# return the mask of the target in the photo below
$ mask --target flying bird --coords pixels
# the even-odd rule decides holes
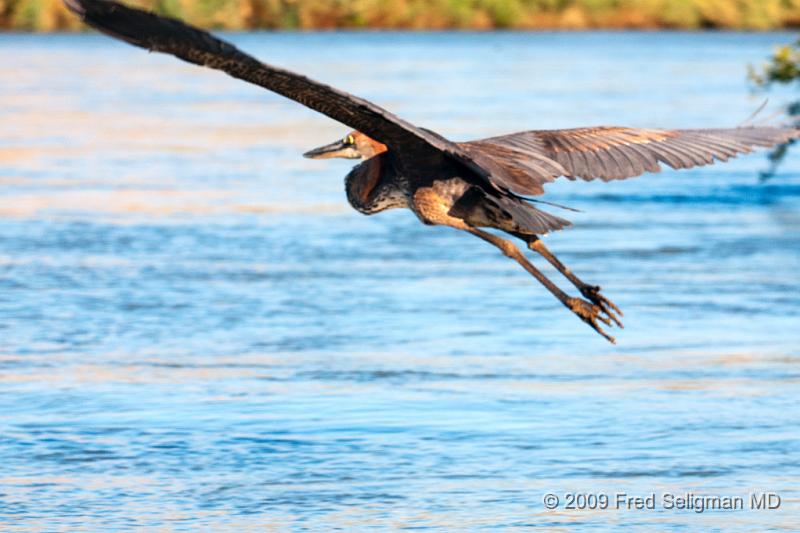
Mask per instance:
[[[571,225],[569,221],[540,209],[542,202],[530,197],[544,194],[544,185],[558,178],[607,181],[625,179],[660,170],[662,163],[677,170],[711,164],[751,151],[755,147],[768,147],[798,138],[799,130],[792,128],[747,126],[738,128],[669,130],[603,126],[555,130],[534,130],[467,142],[453,142],[430,130],[416,126],[372,103],[299,74],[261,62],[209,33],[176,20],[106,0],[64,0],[67,7],[89,25],[105,33],[151,51],[171,54],[185,61],[218,70],[287,97],[354,129],[341,139],[303,154],[316,160],[335,157],[362,160],[345,178],[346,197],[353,208],[367,216],[393,208],[409,208],[423,224],[448,226],[486,240],[523,267],[572,312],[612,343],[614,339],[602,327],[622,326],[620,309],[601,293],[601,287],[583,282],[542,243],[541,236]],[[512,241],[485,230],[496,229],[516,239],[554,266],[581,294],[570,296],[542,273]]]

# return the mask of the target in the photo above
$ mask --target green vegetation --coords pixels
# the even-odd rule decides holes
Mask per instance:
[[[770,60],[766,63],[761,71],[759,71],[751,67],[749,74],[751,80],[758,86],[766,88],[775,83],[788,84],[800,79],[800,39],[793,44],[782,46],[777,48]]]
[[[130,2],[162,13],[180,17],[200,26],[233,30],[259,28],[284,29],[375,28],[400,29],[538,29],[641,28],[675,28],[686,29],[709,28],[764,30],[800,26],[800,0],[135,0]],[[66,11],[60,0],[0,0],[0,28],[40,31],[76,29],[81,26]]]
[[[779,47],[770,59],[760,70],[750,67],[749,76],[757,88],[767,90],[772,84],[791,84],[800,81],[800,39],[793,44]],[[769,169],[761,173],[762,180],[766,180],[774,175],[785,156],[789,148],[795,141],[777,147],[768,155],[771,165]],[[787,106],[787,112],[792,119],[795,127],[800,127],[800,101],[796,101]]]

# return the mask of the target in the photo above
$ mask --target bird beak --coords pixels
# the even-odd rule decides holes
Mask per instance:
[[[311,150],[303,154],[304,157],[312,159],[346,158],[351,159],[356,159],[361,157],[357,150],[353,146],[347,145],[341,140],[329,144],[312,150]]]

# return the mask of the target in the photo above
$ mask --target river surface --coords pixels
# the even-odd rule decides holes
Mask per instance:
[[[625,312],[626,328],[612,347],[567,311],[525,272],[484,242],[447,228],[424,227],[406,210],[366,218],[347,207],[342,181],[352,162],[305,160],[300,153],[342,137],[349,129],[257,87],[93,34],[40,36],[0,34],[0,527],[3,531],[118,530],[464,530],[540,528],[547,531],[794,530],[800,519],[800,156],[792,152],[777,176],[760,184],[757,173],[768,166],[763,152],[716,166],[613,183],[554,183],[546,198],[578,208],[573,228],[548,236],[548,244],[575,272],[603,289]],[[608,124],[669,127],[736,126],[758,107],[765,96],[750,94],[746,65],[760,63],[792,34],[668,33],[507,34],[255,33],[227,37],[259,57],[374,100],[407,119],[460,141],[526,129]],[[744,510],[665,509],[662,494],[744,497]],[[565,509],[567,492],[611,495],[608,509]],[[750,493],[767,491],[781,496],[780,509],[750,510]],[[618,494],[656,498],[655,510],[616,505]],[[765,118],[792,95],[774,91]],[[561,499],[555,511],[542,504],[548,492]]]

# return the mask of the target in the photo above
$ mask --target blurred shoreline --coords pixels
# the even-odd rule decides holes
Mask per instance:
[[[333,30],[337,29],[386,30],[629,30],[786,30],[800,27],[800,0],[761,0],[745,2],[737,0],[402,0],[349,2],[321,0],[139,0],[126,2],[182,19],[202,27],[227,30]],[[81,30],[82,24],[66,10],[61,0],[0,0],[0,30],[48,32]]]

